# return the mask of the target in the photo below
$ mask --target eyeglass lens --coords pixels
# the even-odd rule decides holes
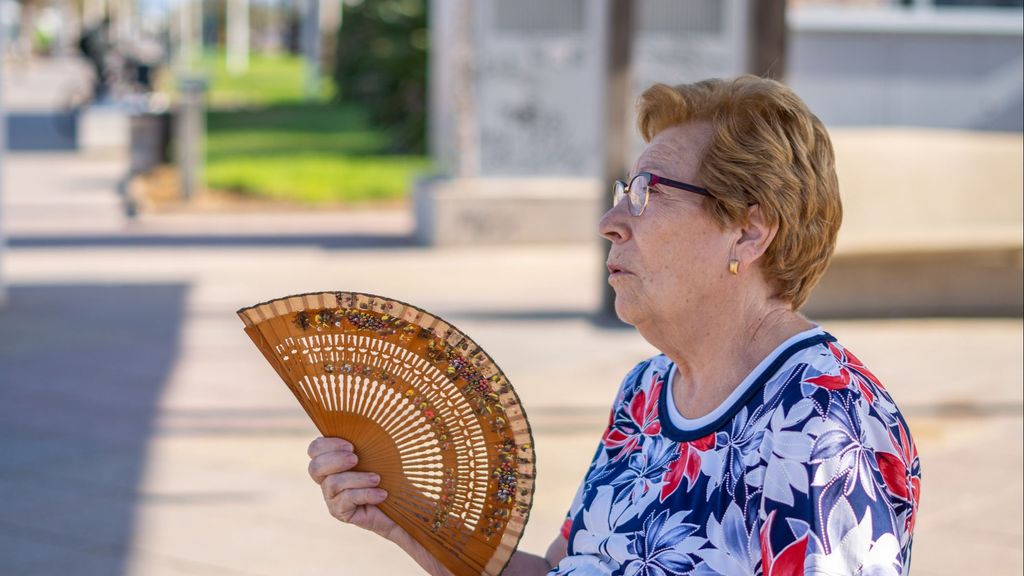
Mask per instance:
[[[648,194],[649,178],[644,174],[635,176],[630,182],[629,191],[631,212],[635,215],[640,215],[644,210]]]
[[[628,196],[629,210],[632,215],[639,216],[644,210],[648,194],[649,179],[646,174],[636,175],[627,185],[621,181],[616,181],[613,188],[613,201],[616,206],[622,200],[623,196]]]

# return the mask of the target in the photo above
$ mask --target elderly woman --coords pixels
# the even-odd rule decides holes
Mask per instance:
[[[828,265],[842,216],[832,148],[825,128],[792,91],[776,82],[747,75],[731,81],[713,80],[679,86],[653,85],[639,100],[638,126],[647,144],[627,181],[616,183],[614,205],[601,219],[600,232],[611,244],[607,264],[617,315],[663,353],[640,363],[627,374],[614,401],[610,421],[561,531],[543,557],[517,551],[505,574],[908,574],[913,530],[920,488],[920,464],[906,422],[877,378],[832,336],[798,312]],[[386,498],[373,475],[350,471],[357,459],[345,440],[320,438],[310,446],[310,471],[334,516],[393,540],[431,574],[445,574],[445,569],[374,506]]]

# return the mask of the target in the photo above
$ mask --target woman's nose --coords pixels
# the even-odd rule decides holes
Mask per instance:
[[[627,219],[631,217],[628,212],[628,200],[624,198],[604,213],[599,222],[599,233],[606,239],[614,243],[622,242],[628,239],[630,233]]]

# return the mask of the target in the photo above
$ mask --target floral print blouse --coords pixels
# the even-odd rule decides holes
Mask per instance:
[[[906,422],[877,378],[832,336],[816,328],[791,337],[764,360],[717,410],[702,418],[688,421],[679,414],[670,395],[674,364],[662,354],[640,364],[625,377],[611,414],[610,422],[562,528],[568,541],[568,555],[550,574],[598,575],[742,575],[853,574],[896,575],[909,573],[912,536],[920,491],[920,461]]]

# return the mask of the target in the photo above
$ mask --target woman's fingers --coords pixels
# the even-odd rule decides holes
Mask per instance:
[[[314,458],[323,453],[339,451],[351,451],[355,450],[352,444],[346,440],[339,438],[332,438],[319,437],[312,441],[307,450],[309,457]]]
[[[321,484],[326,477],[337,474],[349,471],[358,463],[358,458],[352,451],[335,451],[321,453],[314,457],[310,462],[308,466],[308,471],[310,476],[316,483]]]
[[[335,497],[343,491],[349,490],[373,488],[377,486],[380,480],[379,475],[374,473],[362,472],[345,472],[338,474],[333,474],[326,477],[321,484],[325,498],[330,499]]]
[[[352,443],[339,438],[317,438],[309,446],[307,452],[311,460],[308,466],[309,475],[321,488],[324,499],[332,516],[340,520],[372,531],[387,538],[396,538],[396,524],[375,506],[387,499],[387,492],[377,487],[381,479],[376,473],[352,471],[358,462]]]
[[[378,488],[358,488],[344,489],[330,496],[329,482],[325,482],[323,486],[324,496],[331,514],[339,520],[346,523],[370,518],[366,506],[374,506],[383,502],[387,497],[387,492]]]

